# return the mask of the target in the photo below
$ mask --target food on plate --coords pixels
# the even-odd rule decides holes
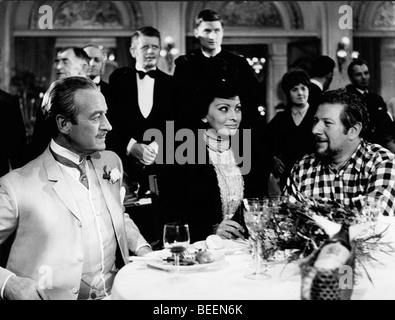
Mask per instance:
[[[194,260],[190,259],[180,258],[179,261],[179,265],[182,266],[188,266],[198,264],[198,262]],[[174,265],[175,263],[174,257],[168,257],[165,259],[163,259],[163,261],[168,263]]]
[[[217,250],[223,248],[223,242],[221,237],[217,235],[211,235],[207,237],[205,242],[208,249],[212,249]]]
[[[214,257],[213,254],[205,249],[199,249],[199,250],[196,254],[196,261],[201,264],[210,263],[214,261]]]

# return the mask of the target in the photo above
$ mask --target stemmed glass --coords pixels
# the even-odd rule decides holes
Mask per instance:
[[[271,278],[267,273],[267,266],[262,267],[261,262],[261,250],[260,239],[263,234],[264,230],[270,219],[270,209],[268,205],[268,200],[259,198],[248,198],[243,200],[244,206],[244,217],[245,223],[249,231],[250,237],[251,239],[255,240],[254,250],[255,260],[255,269],[253,272],[246,275],[245,274],[246,278],[255,280]]]
[[[175,276],[169,279],[170,282],[176,283],[185,282],[187,278],[181,277],[180,272],[179,255],[185,250],[186,250],[190,243],[189,227],[187,223],[179,222],[172,222],[164,224],[163,239],[164,247],[170,250],[174,257],[176,270]]]

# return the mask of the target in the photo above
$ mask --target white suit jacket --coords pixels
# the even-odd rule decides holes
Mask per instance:
[[[13,272],[18,276],[31,278],[37,281],[42,285],[53,289],[45,290],[52,299],[76,299],[78,295],[76,288],[80,286],[83,264],[80,258],[83,254],[81,214],[60,168],[47,148],[43,154],[20,169],[15,170],[0,178],[0,246],[16,230],[15,238],[13,242],[7,263],[6,269],[0,267],[0,288],[8,275]],[[128,262],[129,250],[134,251],[139,247],[147,243],[134,223],[124,211],[120,196],[120,189],[122,185],[122,178],[113,185],[103,178],[103,167],[107,165],[107,169],[116,168],[123,172],[122,164],[119,158],[114,152],[107,151],[92,153],[91,159],[101,187],[105,201],[110,213],[115,233],[124,263]]]

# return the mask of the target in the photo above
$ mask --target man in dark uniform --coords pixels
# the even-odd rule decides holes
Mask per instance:
[[[387,111],[385,102],[381,96],[369,90],[370,78],[369,69],[367,65],[367,62],[361,59],[355,59],[349,64],[347,72],[351,83],[345,88],[357,95],[365,102],[370,120],[365,139],[373,143],[381,143],[380,133],[377,132],[377,128],[383,123],[380,119],[382,119]]]

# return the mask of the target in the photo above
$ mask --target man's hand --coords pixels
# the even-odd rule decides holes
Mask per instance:
[[[285,166],[283,162],[279,157],[275,156],[273,156],[273,168],[275,176],[278,176],[284,173],[285,169]]]
[[[226,239],[235,239],[239,238],[244,239],[244,235],[242,234],[246,231],[245,230],[240,224],[235,221],[227,219],[224,219],[218,226],[216,230],[216,234]]]
[[[14,276],[7,281],[4,291],[4,299],[11,300],[50,300],[44,290],[40,288],[37,282],[31,279]]]
[[[143,256],[148,253],[154,251],[148,246],[144,246],[140,248],[136,253],[137,256]]]
[[[131,151],[131,155],[137,159],[138,161],[144,165],[149,165],[153,164],[157,155],[157,154],[154,149],[149,145],[148,145],[141,143],[135,143],[132,148]]]

